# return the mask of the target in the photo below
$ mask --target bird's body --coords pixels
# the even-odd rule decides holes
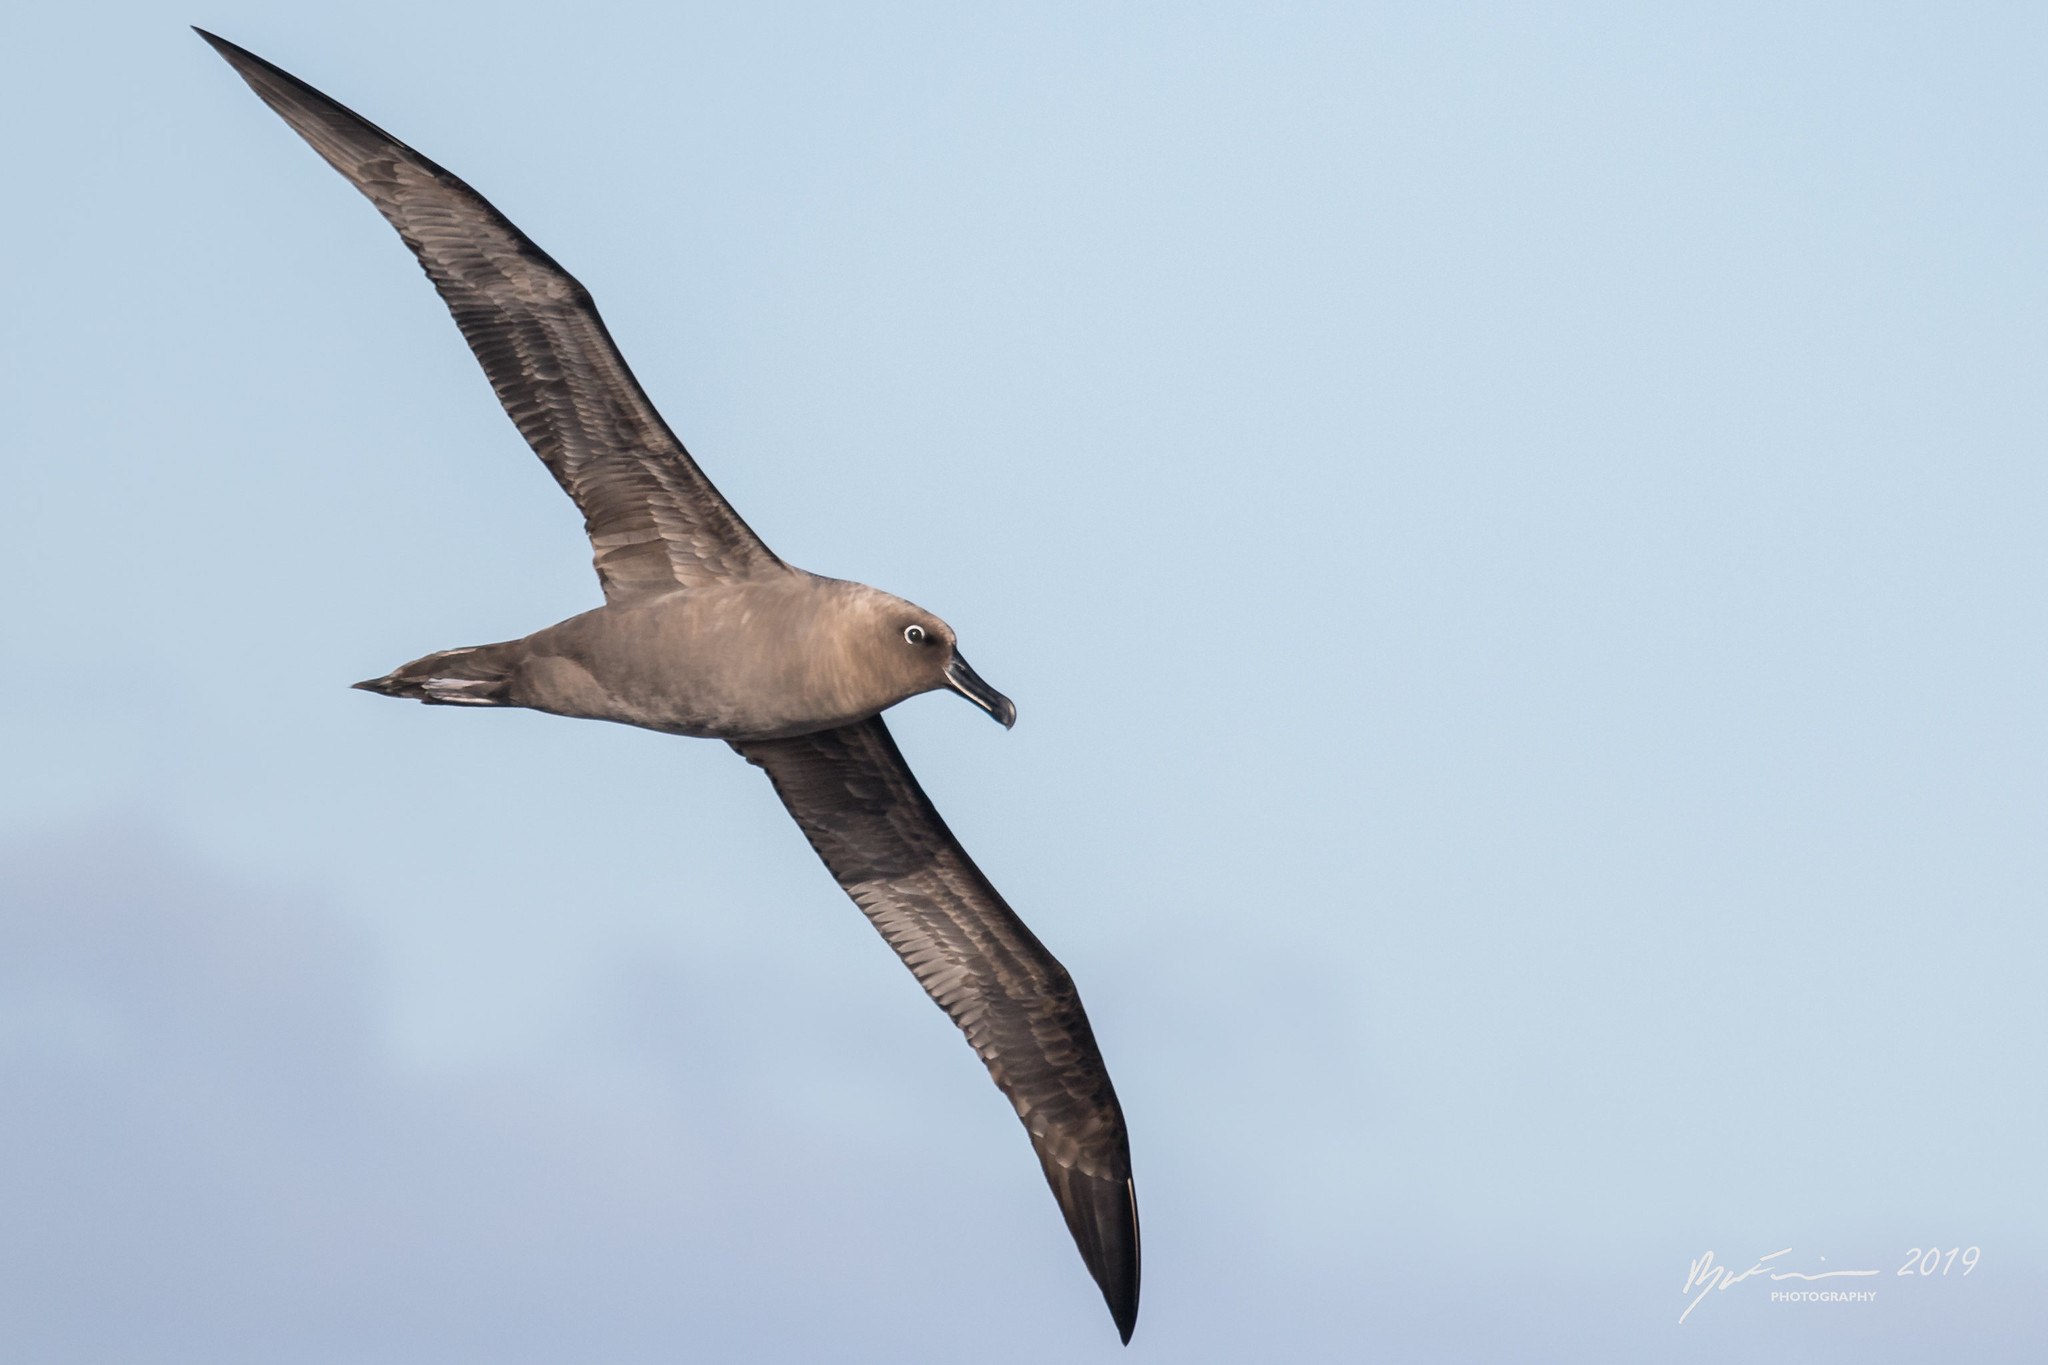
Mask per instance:
[[[259,96],[379,209],[424,267],[518,429],[584,516],[605,605],[514,641],[435,652],[358,687],[430,703],[530,709],[724,741],[765,772],[822,862],[970,1043],[1021,1119],[1073,1237],[1126,1342],[1136,1321],[1140,1238],[1123,1114],[1072,980],[962,850],[910,772],[879,713],[911,695],[946,687],[1009,726],[1016,709],[965,664],[952,629],[929,612],[869,586],[811,575],[780,560],[724,501],[642,391],[581,285],[459,178],[291,75],[231,43],[201,32]]]
[[[780,568],[769,574],[606,604],[514,641],[436,653],[358,687],[437,703],[517,706],[570,717],[613,721],[678,735],[740,741],[784,738],[859,721],[915,694],[948,685],[927,656],[945,645],[938,619],[914,605],[865,585]],[[912,624],[931,633],[932,645],[911,645],[901,637]]]

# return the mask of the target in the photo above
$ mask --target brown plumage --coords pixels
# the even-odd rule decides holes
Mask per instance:
[[[584,515],[606,605],[512,642],[436,652],[359,687],[437,704],[528,708],[725,740],[766,774],[828,869],[965,1035],[1021,1118],[1074,1238],[1126,1342],[1136,1321],[1140,1240],[1124,1119],[1072,980],[963,852],[911,774],[878,712],[913,694],[948,687],[1009,726],[1015,707],[968,668],[950,626],[919,607],[868,586],[814,576],[780,561],[724,501],[642,392],[582,286],[463,181],[284,71],[226,41],[200,31],[260,96],[377,207],[419,259],[521,433]]]
[[[763,770],[834,877],[963,1032],[1019,1114],[1077,1243],[1127,1342],[1135,1321],[1140,1269],[1139,1232],[1127,1137],[1119,1105],[1073,981],[965,854],[909,770],[881,717],[789,738],[732,742],[735,749]]]

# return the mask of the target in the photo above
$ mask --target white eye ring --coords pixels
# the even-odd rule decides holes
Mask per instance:
[[[913,645],[918,645],[924,643],[927,634],[921,625],[913,624],[906,627],[903,633],[906,642]]]

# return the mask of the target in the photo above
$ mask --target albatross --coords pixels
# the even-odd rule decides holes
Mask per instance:
[[[912,603],[868,586],[810,574],[779,559],[724,500],[650,402],[609,335],[587,290],[461,179],[281,68],[205,30],[196,30],[274,111],[373,203],[412,251],[452,314],[510,418],[585,518],[604,605],[514,641],[437,651],[356,687],[431,704],[530,709],[724,741],[765,774],[825,866],[968,1040],[1021,1120],[1078,1249],[1126,1344],[1136,1321],[1140,1276],[1139,1230],[1125,1121],[1073,981],[964,852],[912,774],[879,713],[914,694],[951,689],[1009,728],[1016,707],[969,668],[950,625]]]

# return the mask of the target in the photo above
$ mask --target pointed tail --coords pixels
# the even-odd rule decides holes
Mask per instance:
[[[513,667],[502,646],[489,645],[441,651],[415,660],[385,676],[352,684],[355,688],[397,698],[415,699],[428,704],[491,706],[518,705],[511,695]]]

